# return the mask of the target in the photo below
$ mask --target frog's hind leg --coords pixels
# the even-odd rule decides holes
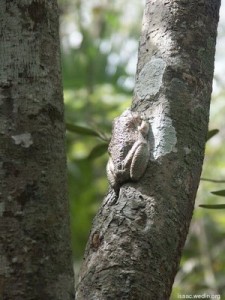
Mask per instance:
[[[134,154],[131,164],[130,171],[130,176],[133,181],[137,181],[141,178],[145,171],[147,167],[148,163],[149,151],[148,147],[143,147],[143,144],[140,143],[136,148]]]

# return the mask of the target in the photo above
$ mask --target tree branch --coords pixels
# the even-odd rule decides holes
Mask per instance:
[[[191,219],[203,162],[205,142],[207,137],[209,108],[212,86],[216,37],[220,1],[200,0],[187,0],[181,1],[153,0],[146,2],[139,51],[135,91],[132,106],[132,110],[140,112],[150,124],[151,129],[149,136],[151,146],[149,163],[145,174],[138,183],[128,182],[121,187],[118,196],[111,189],[105,198],[99,212],[95,218],[86,249],[77,290],[77,299],[169,299],[170,292],[177,269]]]

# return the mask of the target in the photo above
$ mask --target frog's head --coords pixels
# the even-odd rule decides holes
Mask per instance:
[[[137,112],[131,112],[132,116],[132,117],[135,123],[136,121],[137,125],[139,123],[141,123],[141,117],[139,113]]]

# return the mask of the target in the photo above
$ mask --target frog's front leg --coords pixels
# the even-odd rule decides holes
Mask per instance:
[[[115,167],[113,161],[111,157],[110,156],[106,167],[107,175],[110,185],[115,189],[117,183],[116,180]]]

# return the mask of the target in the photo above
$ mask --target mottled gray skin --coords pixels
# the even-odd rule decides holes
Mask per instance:
[[[114,120],[112,136],[108,151],[110,156],[107,166],[107,176],[110,184],[113,189],[118,192],[121,185],[126,182],[131,181],[137,181],[141,178],[145,171],[149,160],[150,152],[150,148],[148,136],[149,130],[149,124],[147,121],[143,120],[139,113],[127,109],[123,114]]]

